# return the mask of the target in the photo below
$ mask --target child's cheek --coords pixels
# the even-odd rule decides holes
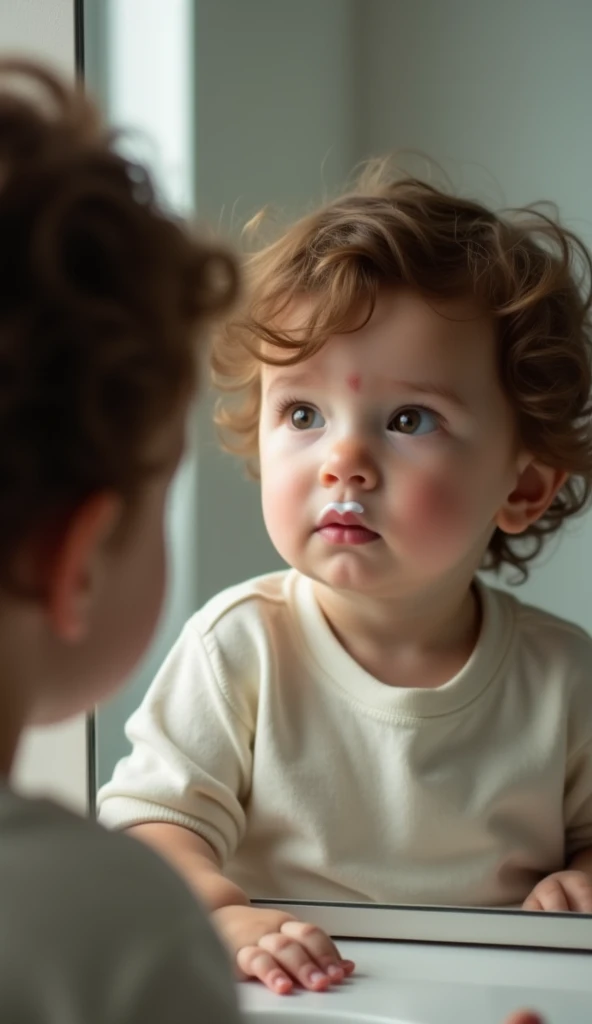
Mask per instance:
[[[456,546],[459,541],[466,540],[468,524],[470,519],[470,503],[458,485],[445,476],[430,477],[413,480],[406,488],[402,487],[399,493],[399,502],[395,499],[396,507],[397,531],[413,549],[433,553],[443,547]]]
[[[276,470],[262,475],[262,504],[264,520],[268,534],[276,549],[284,559],[291,562],[294,556],[293,549],[295,538],[298,532],[298,523],[302,516],[303,502],[299,492],[297,480],[284,469],[277,465]]]

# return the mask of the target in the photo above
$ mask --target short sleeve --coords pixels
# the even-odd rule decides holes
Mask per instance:
[[[222,864],[233,855],[245,831],[244,805],[251,785],[253,728],[238,701],[232,701],[232,689],[240,689],[240,680],[221,678],[225,662],[216,656],[215,639],[208,635],[208,648],[196,623],[193,619],[187,625],[159,672],[138,709],[127,722],[125,732],[132,745],[132,753],[117,764],[112,780],[98,793],[99,819],[107,827],[120,829],[144,822],[156,821],[181,825],[201,836],[212,846]]]

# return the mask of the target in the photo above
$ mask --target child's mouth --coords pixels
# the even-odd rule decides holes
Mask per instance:
[[[317,531],[327,543],[335,545],[360,545],[370,543],[378,539],[380,535],[360,525],[350,525],[337,522],[332,522],[320,527]]]

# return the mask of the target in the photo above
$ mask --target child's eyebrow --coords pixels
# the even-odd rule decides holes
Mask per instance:
[[[398,390],[417,393],[428,396],[437,396],[456,406],[463,411],[467,413],[471,411],[467,402],[456,392],[452,389],[438,383],[387,379],[386,384],[389,388],[393,388]]]
[[[442,384],[432,382],[391,379],[382,379],[376,390],[388,389],[389,393],[393,390],[429,396],[438,396],[465,413],[470,413],[471,409],[465,399],[452,389]],[[318,375],[313,376],[310,372],[280,374],[272,379],[268,389],[268,395],[278,390],[305,387],[322,386],[322,381]]]

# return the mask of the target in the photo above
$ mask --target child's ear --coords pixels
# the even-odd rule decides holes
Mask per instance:
[[[521,471],[516,485],[495,517],[495,522],[499,529],[508,534],[520,534],[541,517],[549,507],[556,495],[567,480],[568,475],[565,471],[547,466],[535,460],[531,460]]]
[[[67,524],[52,555],[51,564],[46,582],[46,610],[55,633],[63,641],[73,643],[81,641],[87,634],[101,567],[101,559],[105,544],[113,533],[121,514],[121,499],[114,494],[105,492],[93,496],[77,509]]]

